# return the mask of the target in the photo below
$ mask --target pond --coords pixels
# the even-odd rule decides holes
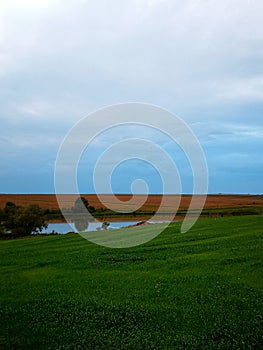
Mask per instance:
[[[74,223],[72,228],[68,223],[50,223],[46,229],[43,229],[41,233],[50,233],[55,232],[61,234],[65,234],[69,232],[77,231],[78,230],[74,229]],[[117,229],[122,227],[126,227],[130,225],[134,225],[138,223],[138,221],[122,221],[118,222],[109,222],[110,225],[109,225],[108,229]],[[101,228],[102,224],[101,222],[93,222],[88,224],[88,229],[84,231],[87,232],[95,231],[100,228]]]

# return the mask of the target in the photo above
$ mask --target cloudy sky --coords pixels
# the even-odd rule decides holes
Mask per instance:
[[[1,0],[0,5],[0,139],[1,150],[0,193],[54,193],[54,165],[59,146],[65,135],[78,120],[100,108],[117,103],[134,102],[150,103],[167,109],[181,118],[189,125],[202,145],[208,164],[210,193],[263,193],[263,2],[259,0],[111,0]],[[133,160],[116,169],[112,185],[114,192],[130,192],[130,182],[139,176],[149,181],[150,193],[161,193],[160,180],[156,171],[142,161]],[[176,158],[184,192],[191,192],[192,180],[189,168],[181,155]],[[80,166],[79,187],[82,192],[93,192],[92,177],[92,167]],[[92,154],[84,154],[82,162],[95,161],[101,148],[93,146]],[[116,132],[104,138],[110,144],[120,133]],[[171,148],[166,148],[172,154],[178,154]],[[152,139],[157,138],[153,132]]]

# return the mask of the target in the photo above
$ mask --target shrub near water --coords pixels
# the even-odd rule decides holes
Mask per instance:
[[[33,232],[37,233],[47,226],[45,222],[45,217],[44,212],[38,205],[34,204],[29,205],[25,207],[20,207],[11,202],[7,202],[4,208],[0,213],[0,238],[11,238],[25,236],[29,235]]]
[[[179,234],[179,224],[173,224],[156,239],[136,248],[122,249],[109,249],[94,245],[76,235],[26,238],[13,241],[1,241],[1,334],[1,346],[5,349],[73,349],[77,348],[84,349],[261,349],[263,344],[262,337],[262,228],[263,220],[260,216],[200,220],[188,234]]]

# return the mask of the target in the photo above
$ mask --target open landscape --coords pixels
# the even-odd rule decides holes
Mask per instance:
[[[263,350],[263,125],[262,121],[263,101],[262,51],[263,35],[263,1],[123,0],[10,0],[0,2],[0,144],[1,148],[0,177],[0,350]]]
[[[262,238],[263,217],[259,215],[234,217],[201,219],[186,235],[179,233],[180,223],[172,223],[159,237],[139,247],[123,249],[110,249],[92,244],[77,235],[41,236],[11,240],[0,241],[1,253],[1,309],[0,320],[1,326],[0,349],[7,349],[206,349],[261,349],[263,345],[263,283]]]

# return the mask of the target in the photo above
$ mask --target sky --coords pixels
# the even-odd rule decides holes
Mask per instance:
[[[0,193],[54,193],[54,167],[59,146],[68,132],[80,119],[101,108],[119,103],[138,102],[157,105],[180,117],[192,130],[202,146],[207,162],[209,177],[209,193],[240,193],[263,194],[263,2],[259,0],[129,0],[0,0],[0,144],[1,150]],[[131,182],[138,178],[143,179],[148,183],[150,193],[162,193],[161,177],[153,166],[140,160],[132,159],[117,166],[112,177],[112,190],[116,193],[130,193]],[[116,130],[97,137],[97,142],[84,152],[79,166],[78,179],[79,191],[92,194],[95,190],[92,181],[93,168],[100,153],[125,134],[125,130]],[[147,137],[165,149],[175,161],[181,178],[183,193],[191,193],[193,189],[191,169],[182,151],[175,145],[167,145],[166,140],[147,129]],[[135,127],[130,133],[139,135]]]

